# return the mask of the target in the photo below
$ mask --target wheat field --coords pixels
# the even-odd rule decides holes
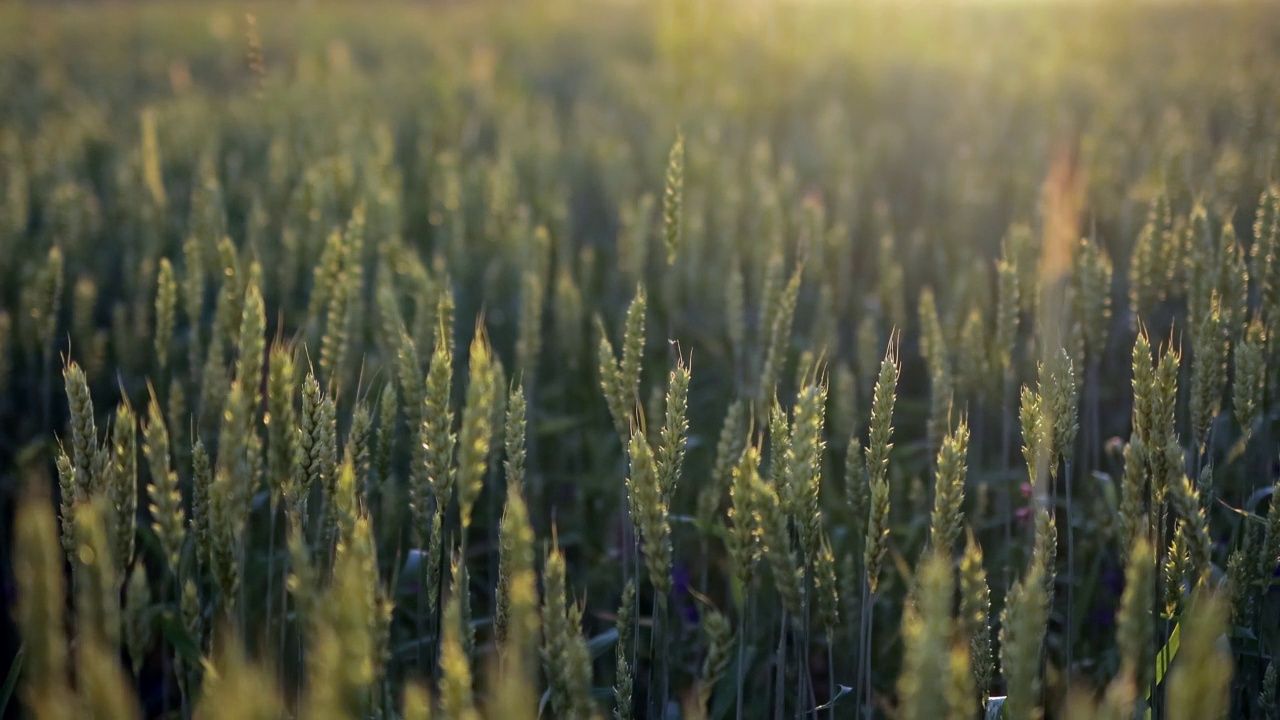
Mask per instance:
[[[1280,718],[1275,659],[1280,646],[1280,85],[1280,14],[1270,3],[791,0],[561,0],[11,3],[0,6],[0,599],[0,716],[42,719],[669,719]]]

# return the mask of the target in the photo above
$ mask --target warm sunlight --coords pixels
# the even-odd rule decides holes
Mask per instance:
[[[1280,716],[1280,84],[1280,12],[1266,0],[86,0],[0,2],[0,718],[146,720],[1212,720]]]

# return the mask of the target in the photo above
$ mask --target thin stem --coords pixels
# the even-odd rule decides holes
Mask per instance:
[[[799,676],[796,690],[797,696],[797,714],[807,715],[808,711],[801,713],[801,709],[806,707],[806,697],[812,697],[808,652],[810,628],[808,606],[809,599],[808,586],[809,579],[807,577],[803,588],[801,634],[794,644],[798,660]],[[807,707],[814,707],[815,703]]]
[[[739,614],[738,629],[738,649],[736,688],[736,720],[742,720],[743,712],[744,678],[745,674],[745,647],[746,617],[748,613],[750,598],[746,596]]]
[[[1162,556],[1165,550],[1167,541],[1165,531],[1166,518],[1163,502],[1160,506],[1152,508],[1152,517],[1156,518],[1155,534],[1157,539],[1154,556],[1155,568],[1153,575],[1154,591],[1152,601],[1153,605],[1152,610],[1153,618],[1161,618],[1162,592]],[[1149,705],[1153,717],[1160,717],[1159,697],[1157,692],[1158,681],[1153,671],[1150,682],[1150,700]],[[1167,620],[1162,623],[1162,632],[1156,633],[1153,639],[1155,651],[1154,657],[1160,657],[1164,650],[1165,640],[1168,635],[1168,625]]]
[[[420,547],[419,552],[418,577],[417,610],[415,619],[417,647],[417,662],[421,672],[425,667],[425,644],[426,632],[425,623],[427,614],[425,604],[427,593],[428,564],[432,557],[430,552],[424,552]]]
[[[868,605],[865,614],[867,619],[864,643],[866,664],[864,669],[865,679],[865,696],[867,717],[871,719],[873,712],[873,687],[871,666],[872,644],[874,601],[875,594],[869,591],[868,585],[867,598]]]
[[[658,718],[665,718],[669,700],[670,688],[670,671],[668,667],[670,652],[670,633],[668,629],[668,621],[669,609],[668,604],[663,598],[659,603],[659,610],[661,617],[663,677],[662,688],[662,696],[661,713]]]
[[[1076,582],[1074,564],[1074,529],[1072,509],[1073,463],[1068,453],[1065,462],[1065,512],[1067,543],[1066,552],[1067,580],[1066,587],[1067,597],[1065,617],[1065,646],[1066,668],[1068,679],[1072,671],[1073,663],[1072,645],[1074,637],[1072,630],[1072,620],[1074,604],[1074,587]]]
[[[265,597],[268,599],[264,613],[264,635],[270,633],[272,616],[272,604],[270,600],[273,596],[274,580],[273,573],[275,566],[276,505],[276,499],[273,492],[268,502],[269,526],[268,559],[266,570],[267,580]],[[283,647],[281,647],[279,657],[283,665]]]
[[[249,634],[249,612],[247,598],[247,567],[245,535],[246,529],[242,528],[237,540],[236,559],[240,579],[237,589],[237,600],[239,615],[239,631],[241,641]]]
[[[634,527],[632,539],[634,579],[636,590],[633,611],[633,618],[640,618],[641,603],[640,594],[641,583],[639,559],[639,549],[638,544],[635,540],[635,530]],[[632,663],[633,674],[638,670],[640,639],[640,622],[633,622]]]
[[[835,680],[833,641],[830,630],[828,630],[827,637],[827,658],[828,664],[827,668],[828,676],[828,714],[829,720],[835,720],[835,714],[834,699],[837,692],[838,686]]]
[[[172,673],[172,659],[169,654],[165,653],[162,664],[162,706],[166,708],[170,706],[169,690],[170,686],[169,679]],[[176,568],[171,568],[166,576],[162,586],[161,605],[167,604],[171,596],[172,587],[178,583]],[[75,575],[79,574],[73,571],[72,575],[74,588]]]
[[[451,541],[445,541],[445,535],[442,527],[439,548],[439,552],[435,554],[434,560],[437,564],[438,577],[442,579],[437,583],[435,609],[431,616],[431,629],[432,646],[431,663],[433,684],[439,680],[439,656],[441,645],[443,622],[444,584],[444,573],[447,567],[445,563],[445,547],[452,544]]]
[[[779,640],[775,660],[776,667],[775,680],[775,720],[781,720],[784,715],[785,701],[784,697],[785,681],[786,651],[787,622],[788,618],[785,609],[781,616],[779,631]]]
[[[1085,386],[1087,415],[1087,431],[1084,435],[1086,444],[1085,462],[1089,463],[1089,467],[1097,468],[1100,461],[1099,455],[1100,447],[1098,442],[1100,426],[1100,412],[1098,387],[1099,379],[1100,364],[1096,359],[1087,369],[1088,381]]]
[[[868,599],[869,583],[864,569],[864,583],[862,584],[859,610],[860,620],[858,637],[857,662],[857,675],[855,679],[855,706],[859,711],[862,707],[864,686],[863,677],[866,671],[867,659],[866,638],[868,631],[868,615],[869,603]]]
[[[43,410],[43,417],[46,427],[51,428],[55,427],[52,411],[52,401],[53,385],[52,376],[53,346],[49,345],[42,354],[42,387],[41,391]]]
[[[656,641],[659,630],[658,608],[659,600],[658,595],[655,591],[651,604],[650,614],[651,618],[650,651],[647,688],[650,711],[650,716],[661,719],[663,708],[657,707],[655,712],[655,699],[658,695],[654,692],[655,678],[655,669],[658,659],[656,651]]]
[[[1001,436],[1001,468],[1003,468],[1005,491],[1001,496],[1004,537],[1004,545],[1006,552],[1013,547],[1012,539],[1013,517],[1012,481],[1009,476],[1010,464],[1009,458],[1012,439],[1012,414],[1009,408],[1012,402],[1013,378],[1011,367],[1005,373],[1001,414],[1002,427]],[[1004,586],[1007,590],[1011,583],[1011,563],[1006,561],[1004,565]]]

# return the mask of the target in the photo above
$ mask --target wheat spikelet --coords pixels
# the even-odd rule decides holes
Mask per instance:
[[[1033,720],[1043,715],[1039,704],[1040,672],[1040,657],[1047,621],[1049,601],[1045,591],[1045,569],[1038,555],[1033,560],[1024,577],[1016,582],[1007,595],[1006,606],[1001,615],[1000,648],[1000,665],[1008,687],[1007,699],[1004,706],[1005,717],[1015,720]]]
[[[129,677],[119,665],[116,649],[90,634],[77,645],[76,662],[77,687],[80,705],[78,717],[94,720],[130,720],[143,717]]]
[[[870,511],[864,548],[864,567],[867,574],[870,593],[874,594],[878,588],[881,567],[887,550],[890,530],[888,517],[890,502],[887,474],[889,453],[892,447],[892,417],[896,394],[896,387],[899,373],[895,348],[891,345],[881,365],[873,396],[868,445],[865,453],[870,493]]]
[[[1166,704],[1171,720],[1210,720],[1226,717],[1230,707],[1229,688],[1232,669],[1232,658],[1220,640],[1227,626],[1229,610],[1220,599],[1206,591],[1201,591],[1194,596],[1184,624],[1179,658],[1166,683]]]
[[[192,530],[194,537],[195,553],[197,560],[206,571],[211,567],[213,536],[211,512],[210,491],[213,481],[213,471],[211,461],[202,441],[197,440],[192,450]]]
[[[688,440],[688,426],[687,413],[690,370],[680,359],[670,374],[666,402],[665,422],[660,431],[660,441],[656,450],[655,469],[660,490],[664,503],[670,504],[680,477]]]
[[[270,350],[267,389],[267,410],[263,420],[267,426],[267,481],[272,493],[273,504],[289,497],[293,480],[294,447],[297,425],[297,415],[295,407],[296,383],[296,366],[291,352],[285,345],[273,344]]]
[[[68,650],[64,627],[64,584],[63,559],[59,553],[58,528],[42,483],[30,483],[18,511],[15,515],[13,563],[14,577],[18,591],[14,611],[14,619],[25,640],[26,658],[22,676],[21,697],[36,718],[62,718],[71,716],[71,708],[67,707],[71,695],[68,685]]]
[[[614,690],[615,705],[613,715],[614,720],[628,720],[632,719],[634,676],[628,659],[630,642],[634,632],[634,610],[636,587],[634,580],[629,580],[624,587],[615,625],[618,637],[615,649],[615,658],[616,668]]]
[[[1125,586],[1117,616],[1117,642],[1121,657],[1121,676],[1129,675],[1137,688],[1149,688],[1152,672],[1153,651],[1151,641],[1155,630],[1151,611],[1154,587],[1153,576],[1155,559],[1150,545],[1144,538],[1138,537],[1128,555],[1125,571]]]
[[[532,659],[532,646],[538,630],[536,578],[534,574],[534,531],[529,522],[528,511],[518,485],[509,484],[499,532],[499,572],[495,603],[494,620],[495,639],[504,658],[515,656],[513,662],[529,663]]]
[[[1264,406],[1266,378],[1266,351],[1268,339],[1265,327],[1260,317],[1256,316],[1248,324],[1242,341],[1236,348],[1234,359],[1234,378],[1232,388],[1232,402],[1236,421],[1242,430],[1244,442],[1248,442]]]
[[[973,684],[978,690],[982,707],[986,706],[993,673],[993,664],[990,621],[991,603],[982,550],[970,531],[967,535],[966,548],[960,564],[960,599],[959,622],[968,640],[970,660],[969,664],[973,674]]]
[[[93,642],[101,643],[104,649],[114,652],[120,647],[121,633],[121,612],[119,604],[119,591],[121,581],[116,577],[106,522],[107,507],[102,498],[96,496],[75,506],[77,551],[74,567],[76,619],[76,628],[79,636]]]
[[[494,359],[482,327],[478,327],[471,346],[469,364],[469,380],[458,439],[457,479],[459,508],[463,531],[470,526],[473,506],[481,491],[488,464],[490,444],[493,436],[493,403],[498,391],[494,368]]]
[[[436,329],[436,339],[420,407],[421,424],[417,427],[420,437],[425,485],[435,501],[438,515],[451,499],[454,491],[455,472],[453,456],[458,439],[453,429],[454,415],[450,400],[453,351],[451,334],[443,322]],[[415,509],[417,520],[424,520],[426,511],[425,492],[420,487],[418,492],[423,504]],[[443,311],[443,304],[437,310]]]
[[[670,592],[672,554],[671,531],[668,514],[669,509],[662,493],[652,450],[641,432],[637,431],[632,437],[629,448],[630,472],[627,481],[633,521],[643,541],[644,557],[650,581],[662,603]]]
[[[797,267],[778,298],[776,307],[766,328],[768,332],[764,358],[756,393],[757,400],[762,400],[773,396],[779,378],[782,374],[790,345],[792,326],[803,273],[803,267]]]
[[[468,592],[465,586],[465,571],[456,557],[453,562],[453,590],[445,606],[442,621],[442,639],[440,660],[441,678],[439,691],[441,699],[441,708],[446,717],[459,720],[479,720],[480,716],[474,705],[470,662],[463,643],[463,617],[460,598]]]
[[[151,480],[147,488],[150,501],[149,509],[152,519],[152,526],[164,550],[168,571],[177,575],[179,560],[185,537],[185,513],[183,509],[177,474],[171,470],[168,433],[158,401],[152,389],[147,421],[143,426],[144,452],[150,468]]]
[[[116,567],[116,576],[122,580],[125,576],[126,568],[133,563],[136,530],[137,480],[137,421],[126,396],[117,408],[115,421],[112,427],[111,442],[112,460],[105,495],[111,511],[108,517],[108,525]]]
[[[155,336],[154,343],[156,361],[162,372],[168,368],[174,332],[178,290],[173,267],[168,258],[161,258],[156,282],[155,315]]]
[[[135,676],[139,674],[147,652],[151,649],[154,638],[152,625],[147,614],[150,609],[152,600],[145,568],[141,562],[136,562],[129,573],[126,583],[124,614],[123,618],[125,643],[132,663],[132,669]]]
[[[949,705],[946,694],[930,688],[930,684],[950,676],[952,622],[950,612],[953,588],[950,559],[938,554],[928,552],[918,568],[917,597],[906,604],[902,618],[903,668],[898,677],[898,693],[901,699],[900,716],[907,720],[933,720],[947,715]]]
[[[713,689],[722,678],[732,657],[732,653],[735,640],[729,621],[720,613],[714,610],[708,610],[702,621],[703,629],[707,644],[707,650],[696,683],[691,705],[686,703],[686,717],[695,718],[705,718]]]
[[[195,710],[195,716],[212,720],[277,720],[285,716],[285,710],[274,685],[273,674],[253,665],[245,655],[237,633],[224,629],[219,631],[214,654],[209,664],[210,670],[201,699]]]
[[[929,534],[929,547],[942,557],[951,558],[953,545],[961,530],[963,515],[964,490],[967,471],[966,463],[968,450],[969,430],[966,422],[962,421],[955,431],[944,440],[937,456],[934,501]]]

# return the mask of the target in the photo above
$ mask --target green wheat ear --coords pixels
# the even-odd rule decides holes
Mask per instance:
[[[98,441],[94,409],[85,372],[75,361],[68,360],[63,372],[70,415],[71,458],[75,472],[77,485],[84,494],[91,495],[97,491],[103,478],[101,474],[97,473],[95,458],[98,454]]]
[[[136,532],[137,476],[137,421],[127,397],[123,397],[116,411],[116,416],[112,431],[111,447],[112,459],[106,495],[112,511],[108,521],[112,536],[113,554],[117,563],[117,577],[123,580],[126,570],[133,562]]]
[[[664,502],[670,504],[680,477],[688,440],[688,390],[691,377],[689,368],[679,359],[676,366],[670,373],[665,408],[665,422],[660,431],[660,440],[656,455],[656,470],[658,483]]]
[[[498,389],[496,385],[495,360],[482,327],[478,326],[470,349],[469,368],[469,381],[458,440],[457,481],[459,507],[462,529],[470,528],[473,506],[481,491],[488,465],[490,444],[493,437],[493,406]]]
[[[618,636],[615,652],[616,673],[614,688],[615,707],[613,715],[614,720],[632,720],[633,689],[634,683],[633,669],[630,665],[631,648],[635,625],[634,615],[636,592],[636,584],[634,579],[629,579],[624,587],[617,615],[615,626]]]
[[[1074,321],[1079,323],[1082,331],[1084,357],[1079,359],[1089,363],[1098,361],[1105,348],[1111,313],[1112,264],[1099,243],[1082,237],[1074,253],[1072,279],[1074,286],[1072,296],[1074,303]]]
[[[722,679],[731,659],[735,640],[730,623],[722,613],[709,608],[703,618],[703,630],[707,645],[707,650],[695,686],[695,691],[690,701],[686,701],[686,717],[695,718],[706,718],[708,704],[715,686]]]
[[[121,640],[121,611],[119,603],[120,582],[117,578],[107,527],[108,507],[102,498],[94,497],[75,507],[77,549],[74,576],[77,630],[81,637],[101,644],[105,650],[118,652]]]
[[[1242,342],[1237,346],[1234,358],[1235,364],[1232,391],[1232,402],[1236,421],[1241,429],[1243,442],[1248,442],[1261,415],[1264,406],[1267,369],[1266,356],[1268,341],[1267,330],[1260,317],[1256,316],[1247,324]]]
[[[968,531],[965,551],[960,564],[960,606],[959,623],[968,638],[971,671],[973,675],[973,685],[977,688],[982,708],[986,706],[993,673],[993,664],[990,619],[990,593],[983,561],[982,549],[975,539],[973,533]]]
[[[168,571],[176,577],[179,567],[179,560],[186,533],[185,517],[177,474],[171,468],[169,437],[162,411],[152,388],[147,420],[143,427],[144,451],[150,469],[151,479],[148,488],[153,529],[163,549]]]
[[[25,668],[21,676],[21,697],[36,717],[72,717],[72,708],[67,707],[72,696],[68,682],[68,642],[65,634],[64,603],[64,558],[59,549],[58,527],[44,483],[30,483],[14,520],[15,543],[13,553],[14,578],[18,589],[14,618],[23,636],[26,652]]]
[[[947,694],[930,689],[929,685],[950,675],[952,626],[951,607],[954,584],[950,558],[934,553],[927,553],[917,571],[917,597],[906,604],[902,618],[903,666],[898,678],[898,691],[902,702],[901,717],[910,720],[928,720],[947,716]]]
[[[663,232],[667,255],[667,265],[673,265],[681,247],[683,231],[682,222],[683,189],[684,177],[684,139],[679,130],[669,153],[663,197]]]
[[[1221,640],[1228,627],[1229,608],[1218,596],[1203,590],[1194,595],[1183,629],[1179,660],[1171,672],[1166,685],[1167,706],[1171,720],[1214,719],[1226,717],[1230,707],[1229,693],[1233,662],[1230,653]]]
[[[1125,678],[1137,688],[1148,688],[1151,682],[1153,653],[1152,640],[1154,629],[1152,611],[1154,584],[1154,557],[1151,545],[1142,537],[1137,537],[1129,553],[1125,571],[1126,583],[1117,617],[1117,642],[1121,657],[1120,677]]]
[[[1049,600],[1045,590],[1045,569],[1039,556],[1035,556],[1024,577],[1014,583],[1007,596],[1006,606],[1001,615],[1000,648],[1000,665],[1008,687],[1005,709],[1006,716],[1012,720],[1033,720],[1041,716],[1040,699],[1040,655],[1048,620]]]
[[[495,638],[503,658],[522,664],[521,668],[527,668],[532,660],[532,650],[538,629],[536,577],[534,573],[535,549],[535,534],[518,484],[508,484],[506,503],[499,528],[499,571],[495,602],[494,626]]]
[[[896,387],[899,375],[896,347],[891,344],[881,364],[873,395],[868,444],[865,453],[865,465],[868,473],[870,493],[870,511],[864,548],[864,561],[870,592],[876,593],[883,561],[887,553],[890,530],[889,522],[890,494],[887,475],[889,454],[893,446],[891,441],[893,429],[892,418],[896,395]]]
[[[224,625],[216,634],[213,657],[209,663],[210,670],[201,699],[196,709],[196,716],[213,720],[274,720],[285,716],[284,708],[273,679],[274,675],[253,664],[245,654],[238,633]]]
[[[630,471],[627,481],[633,520],[643,541],[644,557],[650,580],[660,602],[664,602],[671,589],[672,544],[668,505],[663,495],[652,451],[642,432],[638,430],[633,434],[629,447]]]
[[[442,639],[440,659],[441,680],[440,685],[441,708],[447,718],[460,720],[479,720],[480,716],[475,707],[473,695],[470,662],[464,646],[463,629],[462,596],[468,592],[465,582],[465,570],[455,556],[452,566],[452,591],[445,605],[442,620]]]
[[[153,626],[148,615],[152,604],[152,599],[144,565],[140,561],[135,563],[129,573],[126,585],[124,615],[124,632],[126,643],[134,674],[138,674],[154,640]]]
[[[955,431],[944,440],[937,457],[934,502],[929,538],[929,544],[933,551],[946,558],[951,558],[953,544],[960,533],[963,522],[963,508],[969,433],[968,425],[962,420]]]
[[[158,269],[155,305],[155,343],[156,363],[163,373],[169,366],[174,331],[178,291],[173,267],[168,258],[161,258]]]

